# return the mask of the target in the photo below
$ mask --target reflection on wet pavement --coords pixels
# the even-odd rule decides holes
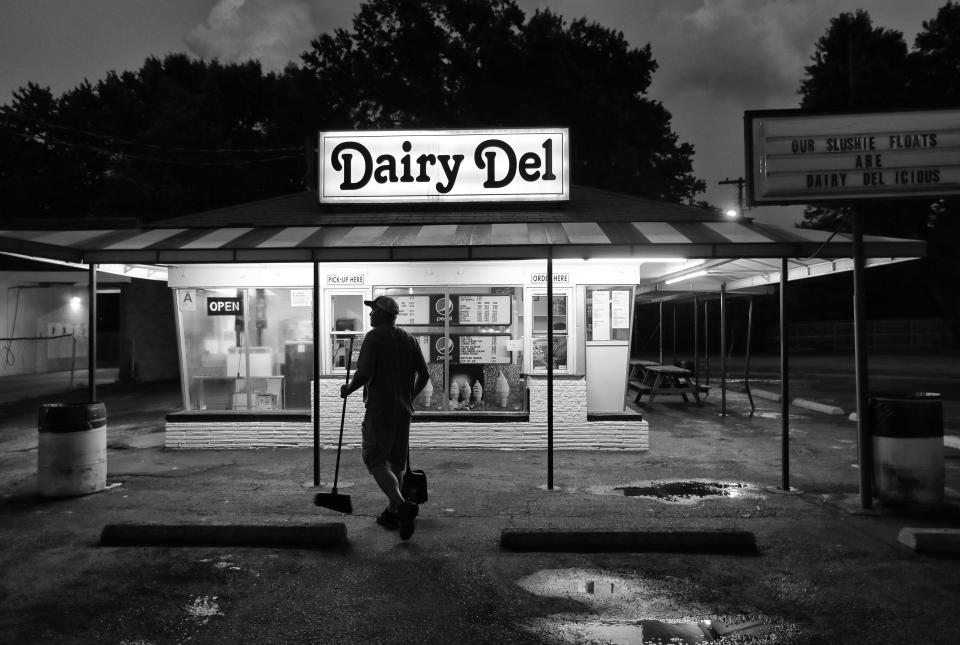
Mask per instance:
[[[755,609],[737,607],[732,613],[719,615],[695,604],[688,606],[679,599],[686,596],[676,584],[682,581],[648,580],[636,575],[617,575],[604,570],[572,568],[567,569],[541,570],[518,581],[520,587],[535,595],[578,601],[585,605],[584,612],[555,614],[526,621],[525,628],[552,643],[595,643],[635,645],[669,644],[684,645],[715,642],[745,643],[788,642],[800,633],[796,626],[758,614]]]
[[[591,486],[585,490],[590,493],[601,495],[622,495],[630,497],[643,497],[664,502],[690,504],[709,498],[737,499],[742,498],[756,498],[761,496],[759,486],[742,482],[727,482],[692,480],[660,480],[634,483],[617,486]]]
[[[690,481],[670,481],[657,483],[646,486],[632,486],[616,487],[615,490],[621,490],[625,496],[637,496],[654,497],[671,501],[677,501],[688,498],[700,498],[711,496],[737,497],[741,490],[747,488],[746,484],[738,483]]]

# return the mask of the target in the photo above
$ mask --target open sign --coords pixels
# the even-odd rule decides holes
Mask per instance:
[[[218,297],[209,297],[207,300],[207,315],[243,315],[243,302],[242,298]]]

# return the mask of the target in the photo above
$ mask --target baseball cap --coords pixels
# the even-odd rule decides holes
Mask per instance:
[[[371,301],[367,300],[363,301],[365,305],[378,308],[390,314],[395,316],[399,314],[399,305],[394,299],[388,296],[380,296]]]

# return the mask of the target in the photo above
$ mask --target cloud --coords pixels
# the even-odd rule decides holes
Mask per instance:
[[[735,98],[758,104],[774,101],[782,104],[785,97],[796,103],[796,92],[817,40],[824,32],[836,9],[831,0],[699,0],[695,2],[678,2],[664,8],[657,17],[657,35],[652,41],[654,55],[660,63],[660,89],[671,94],[708,92],[720,98]]]
[[[306,0],[218,0],[203,24],[196,27],[185,39],[191,52],[205,59],[218,59],[224,62],[238,62],[254,59],[259,60],[265,70],[280,71],[290,60],[298,60],[299,54],[308,48],[310,40],[321,33],[318,17],[311,3]]]

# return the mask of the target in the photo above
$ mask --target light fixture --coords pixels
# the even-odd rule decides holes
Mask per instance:
[[[72,296],[70,300],[70,306],[71,310],[76,311],[80,309],[82,301],[79,296]]]
[[[727,210],[724,213],[727,217],[734,218],[738,217],[739,213],[738,209],[732,208]]]
[[[671,278],[664,281],[664,284],[667,285],[676,283],[704,276],[708,274],[707,270],[701,270],[688,274]]]

